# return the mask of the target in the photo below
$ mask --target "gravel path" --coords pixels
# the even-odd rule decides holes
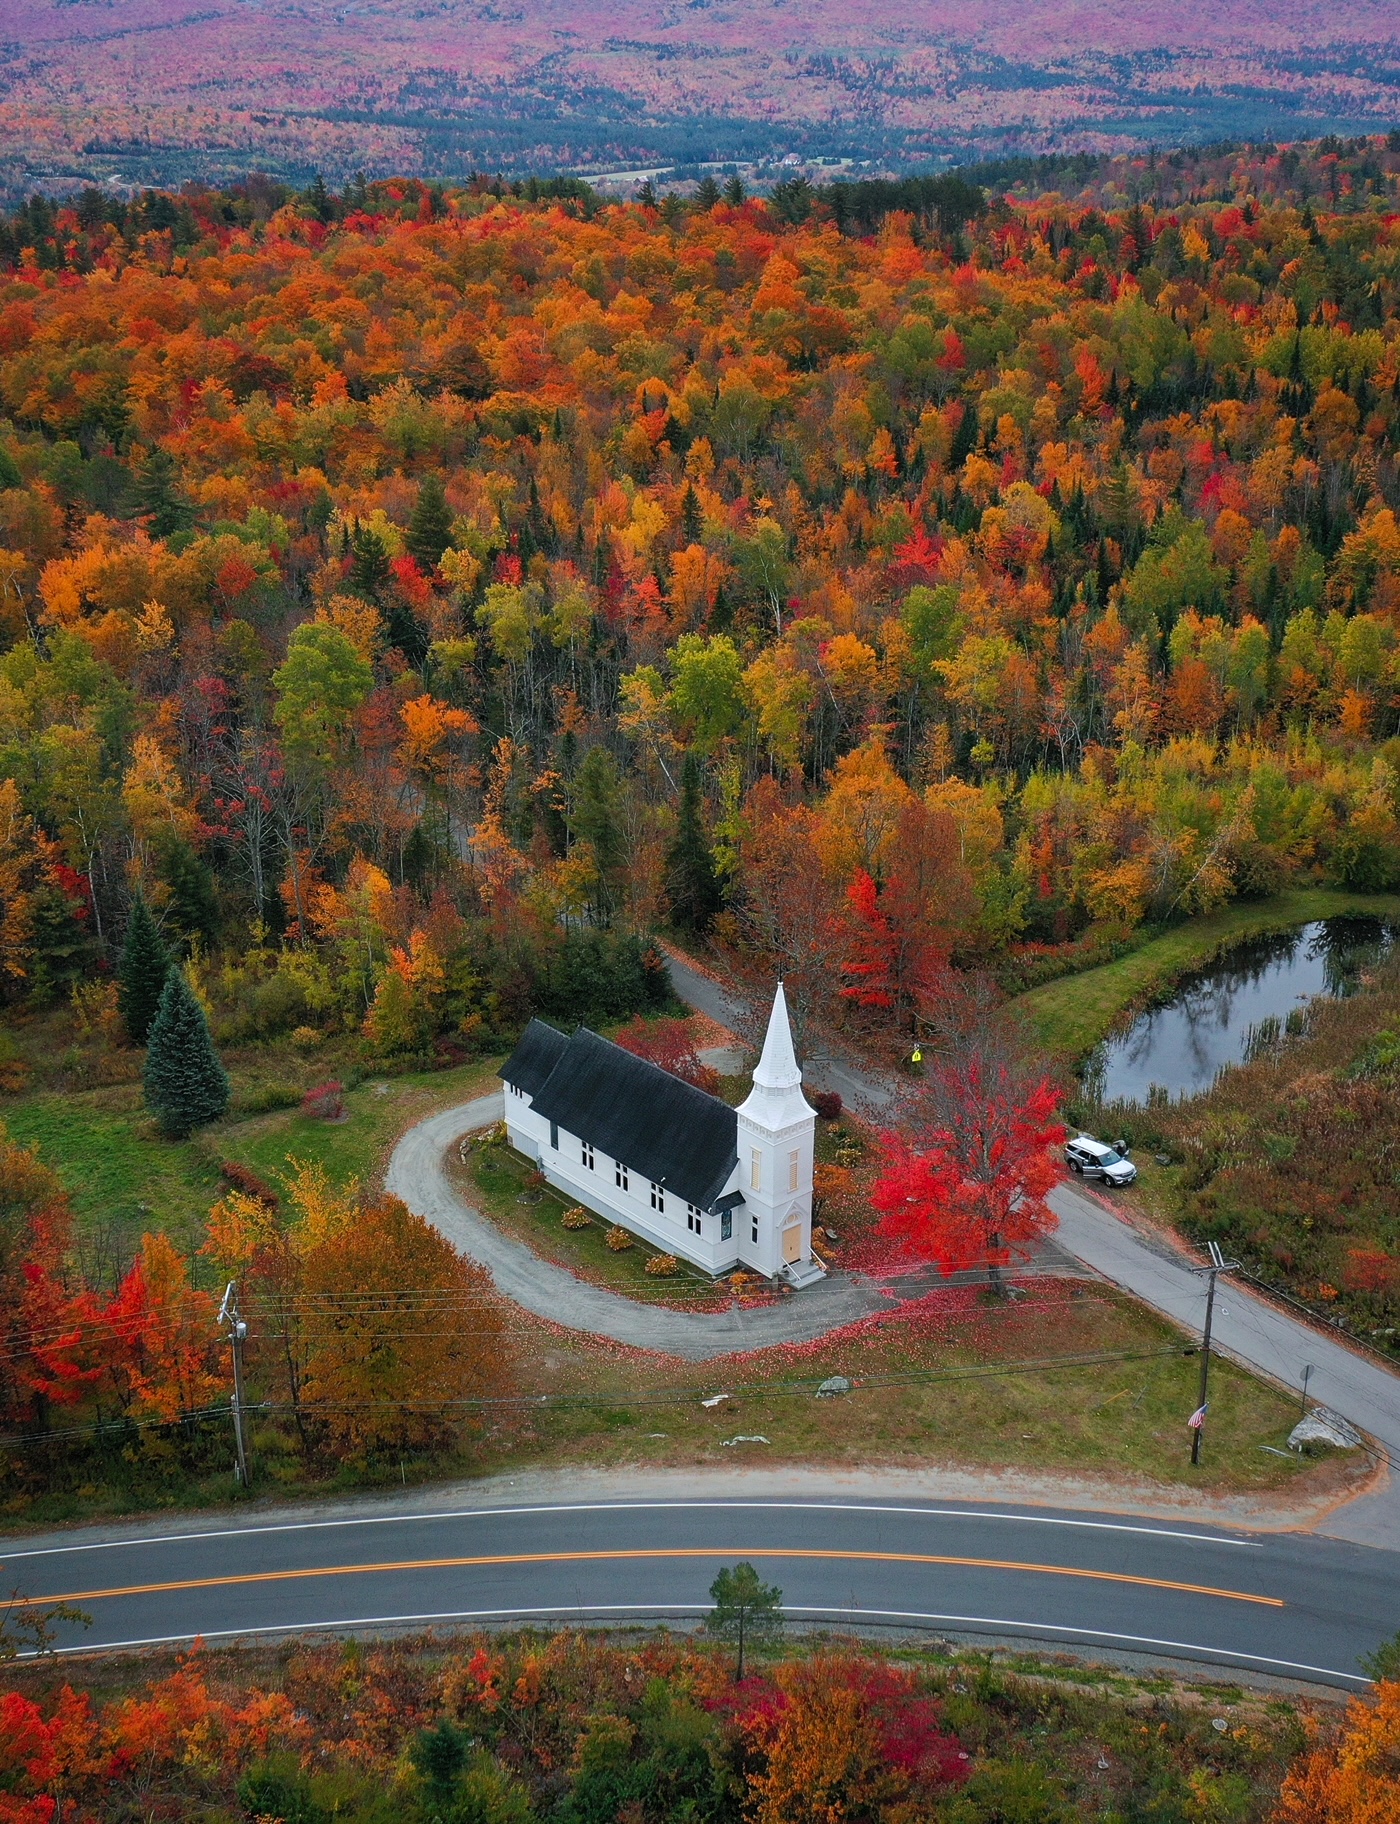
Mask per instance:
[[[699,1362],[740,1351],[812,1340],[891,1304],[877,1289],[837,1274],[779,1304],[744,1308],[736,1304],[718,1313],[689,1313],[645,1304],[583,1281],[564,1268],[544,1260],[464,1201],[445,1169],[447,1151],[461,1136],[502,1118],[504,1097],[498,1093],[448,1110],[417,1125],[401,1138],[389,1162],[385,1188],[438,1228],[463,1253],[488,1268],[500,1292],[529,1311],[564,1326]]]

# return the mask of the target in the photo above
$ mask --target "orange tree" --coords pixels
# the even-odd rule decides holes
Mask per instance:
[[[1357,1697],[1350,1704],[1344,1726],[1334,1740],[1313,1747],[1296,1762],[1284,1781],[1273,1824],[1396,1824],[1400,1817],[1400,1681],[1381,1680],[1370,1698]]]
[[[505,1322],[486,1271],[462,1257],[438,1231],[396,1199],[386,1196],[363,1207],[352,1224],[327,1236],[306,1252],[301,1292],[307,1351],[305,1405],[327,1450],[360,1459],[426,1450],[446,1444],[462,1414],[461,1402],[503,1390]]]

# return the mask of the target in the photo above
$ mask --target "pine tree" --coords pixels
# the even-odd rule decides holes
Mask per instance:
[[[729,179],[724,187],[723,196],[726,203],[733,207],[738,207],[746,201],[746,193],[742,181],[736,172]]]
[[[453,516],[446,500],[442,479],[436,472],[429,472],[423,479],[405,539],[407,549],[425,573],[432,573],[451,542]]]
[[[165,449],[156,446],[151,452],[134,479],[132,497],[135,515],[145,519],[149,530],[155,537],[166,538],[187,524],[191,516],[188,505],[177,485],[175,460]]]
[[[692,484],[688,483],[681,504],[681,522],[683,535],[688,544],[699,543],[703,530],[703,515],[698,497]]]
[[[682,930],[697,936],[707,931],[722,904],[720,886],[702,817],[699,762],[693,752],[687,752],[684,761],[677,833],[667,853],[667,891],[674,923]]]
[[[388,553],[382,540],[373,530],[357,523],[351,533],[351,567],[348,582],[355,593],[372,600],[387,581],[390,573]]]
[[[720,199],[719,187],[713,175],[708,173],[699,181],[693,202],[698,210],[707,212],[713,209]]]
[[[149,1032],[149,1047],[144,1078],[145,1102],[168,1138],[181,1139],[226,1113],[230,1097],[229,1080],[215,1051],[204,1013],[181,968],[173,967],[169,970],[156,1017]]]
[[[162,994],[170,968],[171,959],[143,897],[139,893],[133,902],[118,972],[118,1003],[131,1043],[144,1046],[158,1011]]]

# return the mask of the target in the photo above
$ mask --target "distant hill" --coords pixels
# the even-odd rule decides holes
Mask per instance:
[[[106,179],[140,184],[223,178],[255,168],[293,179],[390,170],[449,178],[476,169],[516,171],[847,159],[896,171],[930,163],[1078,149],[1109,151],[1233,138],[1288,140],[1376,131],[1400,122],[1400,24],[1389,0],[1186,0],[1167,8],[1152,0],[1023,0],[911,0],[897,8],[837,0],[484,0],[30,0],[9,10],[0,47],[0,187],[8,193]]]

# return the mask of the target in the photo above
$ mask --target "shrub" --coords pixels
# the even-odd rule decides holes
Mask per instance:
[[[831,1091],[816,1091],[809,1097],[818,1117],[826,1121],[837,1121],[843,1112],[843,1101],[839,1092]]]
[[[648,1276],[659,1277],[671,1277],[679,1270],[679,1261],[674,1254],[665,1253],[655,1255],[646,1262],[645,1271]]]
[[[278,1193],[251,1168],[237,1161],[224,1160],[219,1163],[219,1175],[227,1185],[271,1210],[277,1209],[280,1201]]]
[[[345,1114],[343,1086],[339,1081],[328,1081],[307,1091],[301,1099],[301,1112],[307,1117],[327,1121],[340,1120]]]
[[[252,1089],[239,1097],[239,1105],[241,1112],[249,1114],[263,1113],[298,1106],[302,1099],[302,1092],[294,1086],[277,1083],[270,1083]]]
[[[566,1230],[579,1231],[590,1227],[592,1219],[582,1206],[576,1205],[565,1212],[562,1219],[562,1225]]]
[[[625,1251],[635,1246],[635,1238],[627,1229],[619,1225],[614,1225],[608,1232],[606,1239],[606,1244],[610,1251],[619,1252]]]
[[[309,1050],[320,1044],[323,1035],[318,1028],[303,1025],[295,1028],[290,1035],[290,1043],[299,1050]]]

